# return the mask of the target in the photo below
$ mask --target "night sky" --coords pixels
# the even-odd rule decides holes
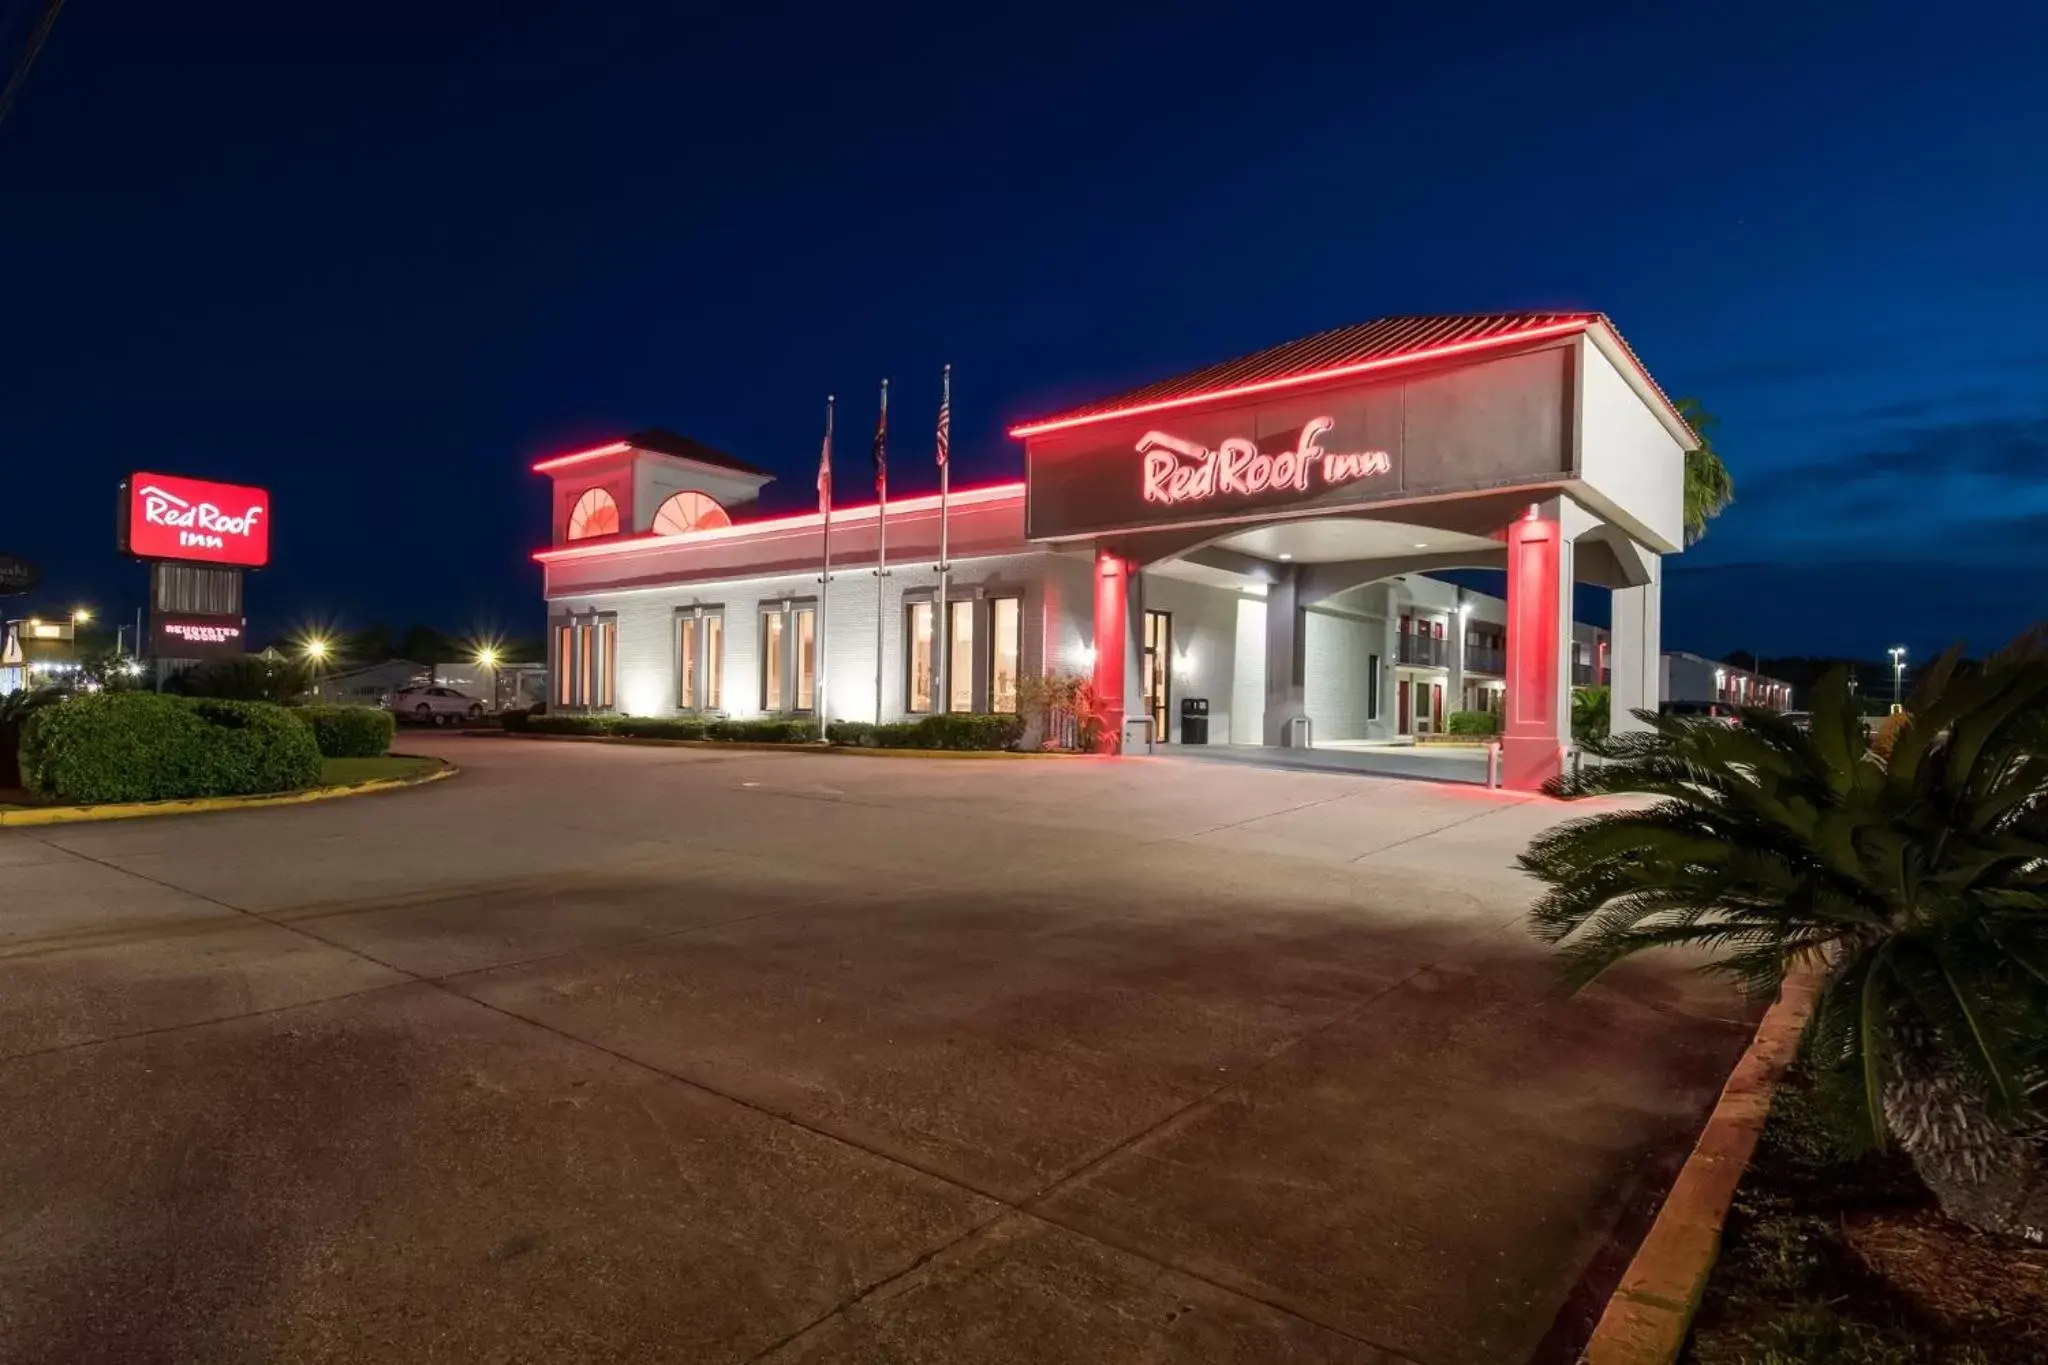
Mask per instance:
[[[1884,645],[1994,644],[2039,614],[2048,573],[2048,11],[2039,5],[1667,6],[1146,6],[1173,19],[1105,18],[1112,6],[789,7],[474,3],[367,7],[72,0],[0,137],[0,548],[43,560],[47,591],[7,607],[133,612],[145,574],[113,552],[115,484],[134,467],[264,483],[275,491],[275,564],[250,585],[257,631],[424,620],[455,631],[536,634],[547,484],[527,464],[646,425],[682,431],[786,475],[771,499],[807,501],[825,393],[841,395],[841,487],[859,485],[877,378],[895,380],[894,488],[926,487],[940,364],[954,363],[956,455],[962,478],[1014,477],[1022,461],[1006,422],[1306,333],[1390,313],[1545,308],[1604,309],[1667,388],[1712,407],[1740,500],[1670,573],[1666,647],[1881,655]],[[40,0],[0,0],[10,65]]]

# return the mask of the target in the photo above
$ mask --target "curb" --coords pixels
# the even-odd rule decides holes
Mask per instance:
[[[443,759],[441,767],[415,776],[371,779],[357,783],[332,785],[285,793],[182,799],[158,801],[0,810],[0,827],[28,827],[189,814],[303,804],[396,790],[448,779],[461,773],[460,767]],[[430,757],[400,754],[394,757]]]
[[[902,749],[846,745],[826,745],[813,742],[795,743],[675,739],[651,737],[530,733],[519,734],[505,733],[502,737],[507,740],[588,743],[650,747],[686,748],[702,750],[824,754],[880,758],[916,758],[962,760],[1023,760],[1095,758],[1100,755],[1051,751]]]
[[[1818,991],[1819,974],[1803,971],[1787,979],[1732,1073],[1692,1152],[1676,1178],[1650,1230],[1631,1261],[1579,1358],[1581,1365],[1669,1365],[1677,1359],[1687,1340],[1691,1322],[1719,1253],[1723,1225],[1768,1116],[1777,1084],[1793,1059]]]

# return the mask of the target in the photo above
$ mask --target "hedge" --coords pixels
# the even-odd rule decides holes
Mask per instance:
[[[691,716],[657,717],[509,712],[505,718],[508,732],[780,744],[811,744],[819,738],[816,720],[802,717],[771,717],[740,720]],[[960,750],[992,750],[1013,748],[1021,738],[1025,723],[1019,715],[958,713],[878,725],[854,721],[834,721],[828,727],[829,742],[838,746]]]
[[[1490,736],[1500,733],[1502,726],[1502,718],[1498,713],[1486,711],[1458,710],[1450,713],[1446,719],[1445,731],[1449,734],[1456,735]]]
[[[395,718],[390,712],[368,706],[309,705],[293,709],[292,713],[309,728],[323,757],[377,757],[388,753],[395,731]]]
[[[280,792],[308,788],[321,778],[321,756],[310,727],[277,704],[142,693],[103,693],[78,696],[33,714],[23,728],[20,756],[24,787],[40,799],[64,803],[102,803]]]

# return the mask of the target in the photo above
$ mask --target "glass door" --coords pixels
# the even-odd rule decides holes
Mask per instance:
[[[1159,742],[1168,742],[1172,736],[1169,728],[1170,684],[1172,653],[1170,613],[1146,611],[1143,659],[1143,678],[1148,711],[1152,719],[1154,738]]]

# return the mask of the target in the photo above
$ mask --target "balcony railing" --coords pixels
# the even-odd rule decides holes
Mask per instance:
[[[1464,667],[1467,672],[1505,674],[1505,649],[1489,646],[1467,645],[1465,655]]]
[[[1408,634],[1398,636],[1398,662],[1404,665],[1434,667],[1448,667],[1448,642],[1434,637]]]

